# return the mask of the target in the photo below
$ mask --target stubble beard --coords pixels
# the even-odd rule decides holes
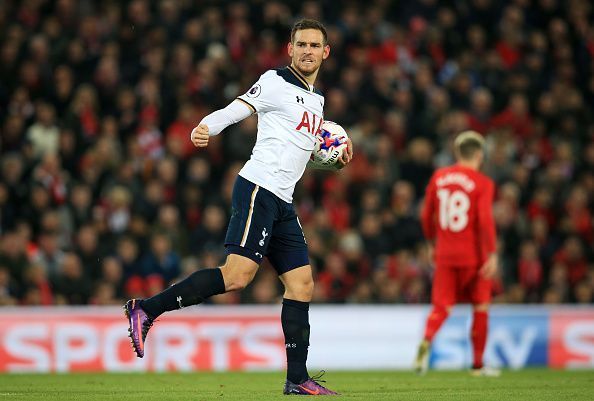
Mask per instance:
[[[317,72],[319,69],[321,65],[321,63],[319,64],[314,68],[310,70],[309,69],[307,70],[302,69],[300,63],[294,63],[295,67],[299,73],[306,77],[308,77]]]

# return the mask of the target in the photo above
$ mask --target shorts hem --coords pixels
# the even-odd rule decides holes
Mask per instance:
[[[246,257],[250,259],[259,265],[262,263],[263,255],[251,249],[243,247],[233,244],[226,244],[225,247],[227,255],[231,254],[235,254]]]

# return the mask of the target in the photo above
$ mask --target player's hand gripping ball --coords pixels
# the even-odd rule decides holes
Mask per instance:
[[[341,155],[347,148],[347,144],[348,136],[345,130],[337,123],[330,121],[324,121],[319,132],[315,137],[316,141],[310,160],[315,166],[327,168],[333,168],[337,169],[340,167],[337,162]]]

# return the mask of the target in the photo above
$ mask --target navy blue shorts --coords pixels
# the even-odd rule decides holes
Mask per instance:
[[[249,258],[259,264],[264,256],[267,257],[279,275],[301,266],[308,265],[309,261],[307,246],[302,229],[292,204],[285,202],[269,191],[249,181],[239,175],[233,187],[231,217],[226,236],[225,245],[228,254],[238,254]]]

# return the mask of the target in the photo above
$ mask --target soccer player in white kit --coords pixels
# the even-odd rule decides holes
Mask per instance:
[[[323,60],[329,56],[330,49],[325,28],[319,21],[305,19],[297,22],[293,27],[287,49],[292,62],[289,67],[266,71],[250,89],[227,106],[206,116],[191,133],[191,140],[196,147],[207,147],[210,136],[217,135],[225,128],[246,118],[254,113],[258,114],[257,140],[251,156],[239,173],[233,190],[231,218],[225,241],[227,256],[224,265],[216,268],[199,270],[155,296],[142,300],[130,299],[124,307],[130,326],[129,330],[134,350],[139,357],[144,356],[144,340],[155,319],[164,312],[201,303],[210,296],[245,288],[252,280],[264,256],[268,257],[285,288],[281,318],[287,356],[287,379],[283,390],[284,394],[315,395],[331,395],[336,393],[321,385],[316,379],[309,376],[306,366],[310,329],[308,315],[314,285],[305,239],[292,203],[294,187],[303,174],[315,144],[315,133],[320,130],[323,120],[324,98],[313,86]],[[338,161],[341,168],[350,162],[352,155],[351,140]]]

